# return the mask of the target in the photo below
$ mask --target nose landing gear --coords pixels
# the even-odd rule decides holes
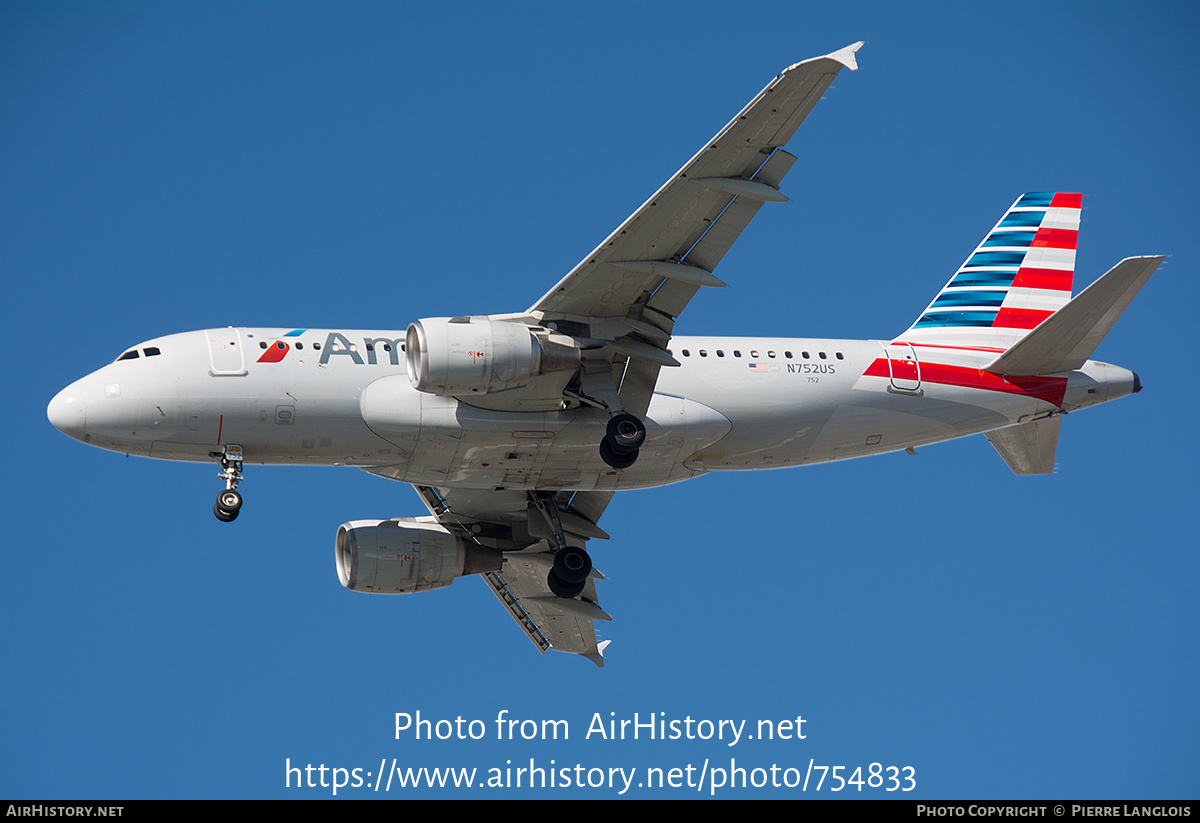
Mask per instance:
[[[226,489],[219,494],[213,508],[214,514],[218,519],[224,522],[230,522],[238,516],[242,503],[242,496],[235,489]]]
[[[214,516],[223,522],[230,522],[237,518],[243,501],[237,487],[242,480],[242,452],[240,446],[226,446],[223,452],[213,452],[209,455],[220,464],[222,470],[218,476],[226,482],[226,489],[219,493],[213,507]]]

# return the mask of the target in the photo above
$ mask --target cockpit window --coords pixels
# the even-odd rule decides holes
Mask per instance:
[[[133,349],[128,351],[124,353],[113,362],[118,362],[126,360],[130,360],[138,358],[139,354],[137,350]]]
[[[157,347],[147,347],[143,349],[145,356],[149,357],[154,356],[158,356],[160,353],[160,349]]]

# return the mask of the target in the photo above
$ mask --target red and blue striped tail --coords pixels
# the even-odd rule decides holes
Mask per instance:
[[[1077,193],[1036,192],[1024,194],[1010,208],[900,340],[932,344],[1007,349],[1071,299],[1082,195]]]

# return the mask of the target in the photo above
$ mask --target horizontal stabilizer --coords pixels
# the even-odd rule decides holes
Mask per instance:
[[[986,437],[1016,475],[1052,474],[1061,420],[1061,414],[1050,417],[987,433]]]
[[[984,370],[995,374],[1026,375],[1048,374],[1081,368],[1130,303],[1163,260],[1164,256],[1147,256],[1125,259],[1044,321],[990,364]]]

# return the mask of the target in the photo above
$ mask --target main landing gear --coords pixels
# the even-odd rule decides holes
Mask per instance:
[[[222,470],[218,476],[226,482],[226,489],[219,493],[213,507],[214,516],[223,522],[230,522],[237,518],[243,501],[237,487],[242,480],[242,452],[239,446],[226,446],[224,452],[213,452],[209,455],[220,464]]]
[[[621,412],[611,416],[607,427],[606,434],[599,447],[600,454],[605,463],[616,469],[626,469],[633,465],[646,438],[646,428],[644,423],[632,414]]]
[[[581,594],[592,571],[592,562],[585,548],[567,545],[558,512],[553,493],[532,491],[529,495],[530,500],[545,519],[552,531],[556,549],[552,567],[547,576],[547,584],[553,594],[563,598],[575,598]]]
[[[548,574],[547,583],[552,592],[558,597],[573,598],[581,594],[592,569],[592,565],[589,554],[583,548],[568,546],[558,550],[555,554],[553,566]]]
[[[618,387],[613,381],[612,363],[584,363],[579,390],[565,389],[564,395],[610,415],[605,435],[599,445],[600,455],[606,464],[615,469],[623,470],[633,465],[646,438],[647,432],[644,422],[636,416],[622,410]]]

